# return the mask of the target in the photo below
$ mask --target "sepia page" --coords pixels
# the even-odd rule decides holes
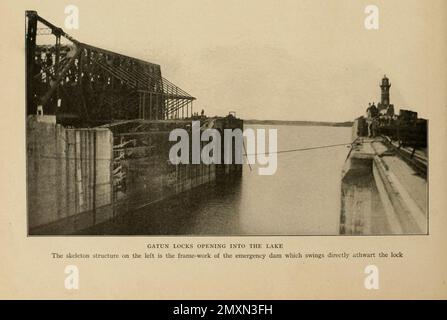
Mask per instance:
[[[0,298],[7,299],[447,299],[446,131],[447,117],[447,2],[441,0],[349,1],[266,0],[62,1],[6,1],[0,2],[2,96],[0,241],[1,245]]]

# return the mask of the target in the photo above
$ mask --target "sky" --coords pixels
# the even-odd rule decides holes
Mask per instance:
[[[161,65],[162,75],[198,99],[194,104],[195,110],[204,109],[207,115],[225,115],[234,110],[238,117],[246,119],[312,120],[319,121],[348,121],[363,114],[369,102],[378,102],[380,98],[379,84],[384,73],[391,79],[391,101],[397,110],[401,108],[418,111],[421,117],[430,117],[430,108],[446,104],[443,99],[445,72],[439,69],[441,56],[446,52],[445,39],[438,38],[447,25],[436,12],[447,9],[446,2],[409,0],[377,1],[348,0],[344,1],[296,0],[174,0],[110,1],[72,1],[79,9],[79,30],[64,30],[80,41]],[[29,7],[51,22],[63,27],[65,18],[64,9],[67,4],[61,1],[51,3],[37,1]],[[379,9],[379,30],[365,30],[365,6],[375,4]]]

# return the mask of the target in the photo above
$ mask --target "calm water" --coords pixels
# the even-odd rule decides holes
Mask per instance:
[[[192,197],[178,200],[168,206],[139,210],[113,223],[109,223],[89,232],[105,234],[176,235],[184,234],[200,235],[273,234],[321,235],[338,234],[338,228],[340,209],[340,181],[342,167],[350,148],[342,146],[338,147],[278,154],[278,166],[275,176],[258,176],[256,165],[252,165],[252,170],[245,164],[242,179],[235,184],[210,188],[194,193]],[[278,128],[278,150],[294,149],[349,142],[351,138],[351,128],[303,126],[249,126],[253,128]]]

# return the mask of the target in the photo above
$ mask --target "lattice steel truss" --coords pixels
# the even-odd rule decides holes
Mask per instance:
[[[82,127],[96,126],[117,121],[136,119],[158,120],[188,118],[193,112],[193,102],[195,98],[166,79],[161,76],[161,66],[82,43],[71,37],[62,30],[41,17],[34,11],[26,11],[26,58],[27,92],[27,114],[45,113],[56,116],[58,123]],[[36,41],[37,36],[54,36],[54,44],[39,45]]]

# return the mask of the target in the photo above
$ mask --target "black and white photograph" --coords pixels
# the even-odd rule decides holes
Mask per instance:
[[[151,319],[202,318],[265,318],[302,312],[280,300],[342,300],[447,299],[447,200],[446,139],[447,127],[447,1],[443,0],[66,0],[1,0],[0,5],[0,69],[2,73],[0,122],[2,154],[0,176],[0,299],[75,300],[155,300],[154,308],[145,307],[144,314]],[[337,316],[344,308],[310,306],[313,314],[325,309]],[[114,305],[97,309],[128,312],[134,307]],[[364,308],[356,317],[370,311]]]
[[[299,13],[306,16],[304,24],[300,19],[272,17],[270,11],[255,12],[247,19],[248,4],[241,4],[242,10],[231,15],[218,15],[220,5],[203,4],[203,13],[187,11],[187,4],[175,2],[176,11],[169,11],[175,3],[157,4],[163,15],[147,17],[128,8],[125,12],[111,11],[100,24],[74,5],[66,7],[64,15],[29,8],[23,15],[25,20],[27,220],[28,235],[212,236],[287,235],[294,236],[317,235],[425,235],[429,233],[428,126],[425,85],[428,76],[423,61],[410,62],[413,56],[402,54],[407,48],[417,55],[413,41],[402,42],[391,32],[381,29],[378,6],[366,6],[361,27],[351,30],[348,22],[334,25],[332,30],[323,30],[316,20],[309,26],[310,3],[297,0],[294,14],[280,7],[273,9],[285,17]],[[341,20],[348,18],[343,10],[335,10],[331,16]],[[248,20],[263,21],[254,28]],[[181,19],[172,27],[171,19]],[[338,7],[331,0],[326,6]]]

